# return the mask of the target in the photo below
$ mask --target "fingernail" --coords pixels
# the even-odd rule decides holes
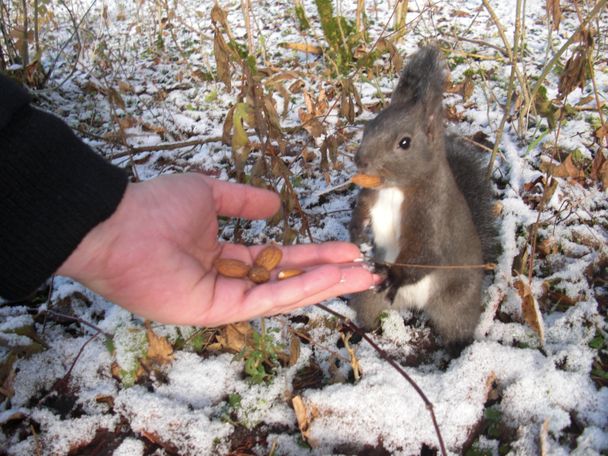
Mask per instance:
[[[377,291],[379,285],[383,282],[385,278],[381,276],[376,274],[372,274],[372,277],[373,283],[369,288],[369,290],[373,291]]]
[[[354,263],[361,263],[365,261],[365,257],[364,256],[360,256],[362,257],[359,257],[353,260]]]

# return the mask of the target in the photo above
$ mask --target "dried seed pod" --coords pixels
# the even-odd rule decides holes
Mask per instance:
[[[214,265],[219,274],[225,277],[236,278],[243,278],[247,276],[250,269],[250,266],[243,262],[239,260],[233,259],[225,259],[221,258],[215,260]]]
[[[284,269],[280,271],[279,272],[277,276],[278,280],[283,280],[300,275],[304,272],[302,269],[292,268],[290,269]]]
[[[376,175],[369,175],[360,173],[355,175],[350,179],[354,184],[364,188],[376,188],[380,186],[383,182],[383,177]]]
[[[268,282],[270,279],[270,272],[262,266],[254,266],[249,270],[248,277],[252,282],[258,284]]]
[[[268,271],[272,271],[280,262],[282,258],[282,250],[278,247],[274,245],[270,245],[266,247],[259,253],[254,262],[255,265],[262,267]]]

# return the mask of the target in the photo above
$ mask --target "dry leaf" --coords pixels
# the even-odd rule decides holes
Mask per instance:
[[[541,171],[547,172],[551,175],[555,177],[568,178],[580,179],[585,177],[585,173],[576,166],[573,160],[572,154],[569,154],[560,165],[556,165],[546,161],[541,162],[540,167]]]
[[[561,9],[560,0],[546,0],[546,7],[547,15],[551,20],[553,30],[558,30],[560,25],[562,14]]]
[[[121,80],[119,81],[118,82],[118,87],[120,92],[127,93],[134,93],[134,89],[132,85],[125,81]]]
[[[301,432],[302,438],[310,444],[309,440],[309,433],[310,421],[304,404],[302,400],[301,396],[297,395],[292,398],[292,403],[298,424],[298,426]]]
[[[560,77],[558,87],[559,95],[562,99],[578,87],[583,89],[587,79],[587,68],[590,63],[587,51],[583,46],[580,46],[568,60]]]
[[[224,83],[229,92],[231,89],[230,55],[230,51],[220,31],[216,27],[214,34],[214,54],[216,61],[216,68],[218,79]]]
[[[145,359],[148,361],[152,361],[154,364],[161,365],[169,364],[172,360],[173,347],[172,346],[165,337],[156,335],[152,329],[150,323],[146,321],[146,334],[148,342],[148,350]]]
[[[594,132],[594,133],[600,144],[605,148],[608,144],[608,125],[604,125],[600,127]]]
[[[548,430],[549,420],[550,419],[546,418],[543,423],[540,430],[539,441],[540,445],[540,456],[547,456],[550,454],[548,450]]]
[[[300,356],[300,339],[292,334],[290,344],[290,351],[288,365],[290,367],[294,366],[297,362]]]
[[[558,244],[555,238],[549,237],[538,243],[537,246],[538,251],[539,251],[546,256],[552,254],[556,254],[558,250]]]
[[[354,349],[349,344],[350,335],[346,336],[344,333],[340,333],[341,338],[344,344],[344,346],[347,351],[349,355],[354,378],[356,382],[360,379],[361,375],[361,368]]]
[[[486,402],[489,400],[496,400],[498,395],[496,391],[496,387],[495,383],[497,379],[495,372],[491,371],[486,379],[485,386],[485,392]]]
[[[113,88],[109,88],[108,91],[108,98],[111,105],[117,106],[123,110],[127,109],[126,108],[126,104],[124,100],[118,91],[117,91]]]
[[[285,43],[281,43],[280,46],[285,48],[290,49],[297,51],[316,55],[320,55],[323,53],[323,49],[319,46],[313,45],[306,43],[296,43],[289,42]]]
[[[253,329],[250,323],[246,322],[237,323],[226,325],[220,328],[219,332],[216,336],[217,343],[210,344],[209,349],[212,350],[219,350],[228,351],[234,353],[239,353],[246,345],[250,344],[253,334]]]
[[[518,292],[521,298],[521,304],[523,316],[526,322],[538,335],[542,345],[544,345],[544,322],[537,302],[532,293],[526,278],[523,277],[515,281],[514,285]]]
[[[301,80],[297,80],[290,85],[288,90],[293,94],[300,93],[305,86],[305,82]]]

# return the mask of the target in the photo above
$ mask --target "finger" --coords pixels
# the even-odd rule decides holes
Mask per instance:
[[[240,217],[250,219],[260,219],[269,217],[273,215],[279,210],[280,204],[279,196],[275,193],[270,191],[250,186],[222,181],[210,178],[206,178],[207,182],[211,187],[215,203],[215,209],[219,215],[234,217]]]
[[[377,282],[378,278],[361,266],[340,267],[331,265],[318,267],[300,276],[285,280],[256,287],[249,292],[246,302],[255,305],[259,315],[270,315],[289,311],[299,307],[317,303],[330,298],[345,294],[352,293],[369,289]]]
[[[328,265],[330,266],[321,266],[291,279],[277,282],[272,282],[252,288],[248,293],[245,300],[245,306],[250,312],[254,312],[258,315],[272,315],[280,312],[286,308],[291,309],[294,304],[302,301],[308,297],[316,295],[338,284],[343,276],[339,266]]]
[[[305,244],[286,247],[283,249],[284,255],[281,264],[282,267],[306,267],[323,264],[332,264],[347,263],[361,261],[363,257],[362,253],[356,245],[345,242],[327,242],[318,244]]]
[[[361,267],[356,267],[347,269],[343,268],[342,279],[338,284],[319,293],[305,298],[281,310],[281,312],[287,312],[305,306],[316,304],[331,298],[369,290],[382,281],[382,277],[373,274]]]

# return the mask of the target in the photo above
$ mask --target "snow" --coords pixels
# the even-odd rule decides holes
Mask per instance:
[[[439,448],[428,409],[411,385],[365,342],[350,342],[361,368],[362,378],[352,383],[349,352],[339,343],[338,320],[319,308],[310,307],[267,320],[266,328],[280,328],[275,339],[289,348],[289,329],[306,333],[296,365],[280,367],[271,383],[253,384],[244,377],[243,364],[233,353],[197,352],[188,344],[174,353],[172,362],[140,384],[134,384],[139,363],[148,348],[144,322],[66,278],[56,278],[52,298],[37,308],[58,310],[67,302],[77,318],[92,323],[113,339],[79,322],[61,323],[50,318],[44,325],[30,312],[38,306],[0,306],[0,356],[33,343],[29,336],[14,331],[32,324],[48,348],[16,360],[13,395],[0,408],[0,445],[9,454],[65,454],[91,442],[98,430],[114,431],[126,423],[128,433],[113,452],[114,456],[154,454],[227,454],[234,449],[236,435],[244,430],[259,438],[249,448],[257,454],[298,455],[356,454],[365,446],[381,446],[394,455],[419,454],[423,445]],[[544,175],[537,167],[545,148],[557,144],[567,153],[576,150],[591,160],[594,140],[589,118],[597,114],[582,111],[563,124],[559,136],[549,134],[530,152],[527,146],[539,136],[544,119],[519,138],[508,122],[493,175],[496,195],[501,205],[499,234],[502,251],[483,297],[485,308],[473,343],[452,359],[444,350],[420,346],[433,335],[423,316],[410,326],[414,313],[389,309],[383,316],[381,333],[370,336],[405,369],[431,401],[449,453],[458,455],[490,406],[500,413],[501,424],[510,429],[509,455],[539,454],[539,437],[546,422],[548,455],[595,455],[608,450],[608,388],[598,386],[590,377],[599,352],[588,345],[597,334],[606,335],[606,289],[591,282],[589,270],[604,267],[608,252],[608,207],[606,191],[561,179],[553,196],[543,208],[526,200],[526,185]],[[210,2],[174,2],[173,28],[160,31],[159,21],[167,12],[146,2],[100,2],[81,25],[89,38],[73,74],[69,52],[62,56],[47,89],[41,90],[41,102],[72,125],[101,137],[118,132],[105,95],[83,90],[87,82],[119,89],[119,80],[130,84],[132,91],[120,91],[126,107],[117,111],[138,121],[126,130],[129,145],[144,146],[221,136],[227,110],[238,100],[238,79],[229,93],[219,82],[205,82],[192,73],[214,71]],[[306,165],[296,160],[290,170],[302,180],[295,187],[315,241],[348,239],[348,225],[356,192],[350,188],[324,194],[325,190],[346,181],[355,171],[352,159],[364,127],[358,123],[343,129],[349,137],[339,150],[342,168],[320,173],[318,158]],[[464,135],[484,131],[492,142],[502,116],[510,67],[502,61],[453,62],[452,81],[461,81],[466,70],[483,69],[495,75],[476,83],[472,97],[463,105],[461,95],[450,94],[445,101],[464,114],[464,122],[447,126]],[[261,27],[269,62],[276,72],[296,70],[313,97],[327,85],[316,58],[279,47],[280,43],[305,41],[291,21],[292,1],[254,3],[255,20]],[[408,34],[397,48],[409,56],[423,38],[437,37],[437,24],[450,25],[456,33],[504,46],[477,0],[410,5]],[[198,170],[228,181],[231,177],[231,149],[219,141],[183,148],[151,152],[113,160],[118,165],[135,168],[141,180],[165,173]],[[540,239],[554,238],[558,250],[535,261],[530,287],[540,304],[545,330],[544,346],[524,320],[512,265],[527,244],[530,228],[540,219]],[[538,75],[549,54],[544,0],[527,1],[528,48],[525,56],[527,76]],[[365,105],[389,96],[397,81],[391,74],[362,75],[354,81]],[[242,228],[249,243],[280,237],[281,230],[258,220]],[[377,38],[392,10],[388,2],[376,2],[369,14],[371,40]],[[314,363],[321,369],[321,385],[294,391],[293,383],[300,370]],[[553,47],[557,50],[578,26],[575,10],[565,11],[560,31],[552,33]],[[239,1],[222,2],[237,40],[246,41]],[[516,1],[491,2],[511,40]],[[290,399],[300,394],[308,413],[309,423],[304,446]],[[194,328],[153,325],[153,330],[173,343],[194,335]],[[298,109],[304,105],[302,93],[293,93],[283,126],[299,126]],[[74,397],[77,411],[63,417],[45,395]],[[321,141],[296,133],[288,139],[296,154],[305,146],[317,154]],[[69,36],[70,22],[64,10],[54,19],[64,24],[48,47],[56,50]],[[474,446],[498,456],[503,441],[484,434],[477,437]],[[124,149],[94,137],[85,139],[109,159]],[[356,314],[343,298],[323,303],[355,322]],[[313,24],[312,41],[323,41],[313,1],[303,2]],[[600,95],[608,91],[608,70],[605,61],[598,63],[596,79]],[[103,72],[102,47],[121,56],[120,65]],[[544,296],[549,284],[575,302],[567,307]],[[457,49],[494,56],[493,48],[459,42]],[[78,357],[66,388],[50,392]],[[590,84],[583,91],[577,90],[566,100],[572,105],[591,93]],[[550,74],[546,84],[549,96],[556,95],[557,74]],[[338,2],[346,16],[354,17],[356,2]],[[28,415],[21,428],[7,424],[17,412]],[[326,118],[329,133],[341,127],[335,112]],[[74,1],[75,17],[83,16],[88,5]],[[222,224],[222,238],[233,235],[234,223]],[[356,122],[375,116],[364,110]],[[117,365],[122,374],[122,383],[113,375]],[[280,113],[283,96],[274,93]],[[468,11],[468,16],[453,15],[454,10]],[[101,20],[102,8],[107,7],[107,21]],[[165,49],[156,48],[161,34]],[[28,429],[35,422],[36,436]]]

